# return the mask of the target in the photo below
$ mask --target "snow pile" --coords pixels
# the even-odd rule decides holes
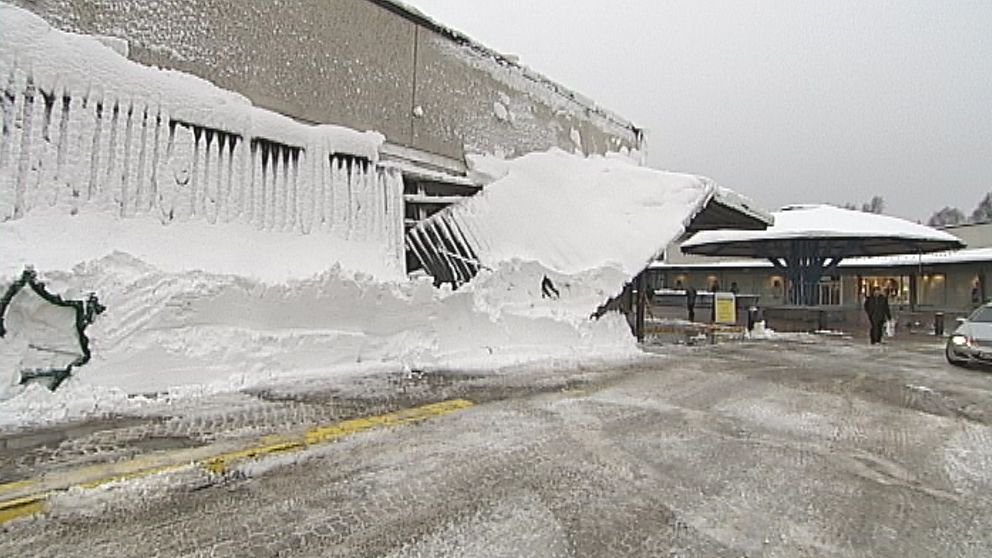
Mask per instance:
[[[166,394],[177,397],[241,389],[266,381],[298,381],[310,377],[409,369],[484,369],[549,359],[628,358],[638,353],[625,320],[617,314],[599,320],[577,319],[567,305],[584,306],[600,295],[576,284],[572,291],[563,281],[560,301],[539,298],[540,269],[521,266],[479,276],[470,289],[453,292],[435,289],[429,282],[388,283],[336,268],[314,278],[273,285],[241,277],[200,272],[164,272],[121,252],[97,260],[81,264],[68,272],[42,273],[48,289],[76,299],[94,290],[108,309],[86,330],[91,339],[92,361],[80,369],[54,394],[36,386],[18,389],[14,398],[0,404],[0,424],[27,424],[123,409],[141,402],[127,397],[139,394]]]
[[[116,252],[124,252],[165,271],[179,272],[189,270],[238,275],[268,282],[278,282],[315,276],[336,265],[348,270],[360,270],[380,279],[401,279],[402,273],[378,243],[370,241],[346,241],[330,235],[303,235],[290,231],[261,231],[246,223],[211,224],[201,221],[174,222],[164,227],[157,218],[147,215],[123,218],[96,211],[86,211],[70,217],[56,208],[39,208],[25,218],[0,223],[0,277],[13,277],[30,264],[40,271],[68,271],[81,262],[98,259]]]
[[[326,247],[313,255],[324,263],[331,254],[343,254],[335,260],[361,271],[400,273],[403,254],[402,178],[398,170],[376,167],[382,135],[331,126],[310,126],[253,106],[246,98],[191,75],[149,67],[129,61],[97,38],[58,31],[31,13],[0,2],[0,75],[6,90],[0,146],[0,222],[30,218],[45,209],[44,222],[25,229],[65,230],[64,239],[92,226],[72,222],[70,215],[89,214],[88,219],[146,216],[164,224],[197,223],[197,242],[210,244],[213,236],[244,238],[239,246],[221,239],[215,249],[235,251],[232,257],[258,261],[250,242],[263,238],[248,228],[283,237],[262,244],[285,244],[287,234],[320,236],[301,244]],[[162,251],[182,252],[189,242],[185,231],[142,224]],[[122,224],[107,222],[104,232],[122,228]],[[226,231],[204,225],[236,225]]]

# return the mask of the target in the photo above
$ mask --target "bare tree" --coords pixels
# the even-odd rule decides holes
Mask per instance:
[[[978,223],[992,221],[992,192],[990,192],[981,200],[971,215],[971,222]]]
[[[862,203],[859,207],[856,203],[847,202],[840,206],[844,209],[853,210],[859,210],[863,212],[880,214],[883,212],[885,205],[884,199],[880,196],[873,196],[870,201]]]
[[[863,212],[870,213],[879,214],[883,213],[885,205],[884,199],[880,196],[873,196],[869,202],[863,203],[861,209]]]
[[[966,222],[965,215],[959,209],[947,206],[936,212],[929,218],[928,225],[932,227],[940,227],[960,224]]]

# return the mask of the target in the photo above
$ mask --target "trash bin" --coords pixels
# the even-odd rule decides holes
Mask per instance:
[[[939,337],[944,335],[944,312],[936,312],[934,316],[934,335]]]
[[[753,331],[754,326],[758,319],[758,308],[755,306],[749,306],[747,313],[747,331]]]

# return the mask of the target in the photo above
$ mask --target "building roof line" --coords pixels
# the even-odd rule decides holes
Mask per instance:
[[[643,136],[644,130],[618,114],[597,104],[589,98],[520,63],[515,57],[500,53],[484,45],[461,32],[440,23],[412,6],[398,0],[368,0],[374,4],[414,23],[439,34],[460,45],[465,46],[484,56],[493,58],[498,64],[519,69],[523,76],[574,102],[580,106],[597,114],[617,125],[630,130],[641,140]]]

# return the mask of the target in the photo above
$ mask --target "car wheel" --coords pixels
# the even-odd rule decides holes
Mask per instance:
[[[947,360],[951,365],[964,367],[967,364],[965,360],[955,357],[951,347],[949,343],[945,348],[945,356]]]

